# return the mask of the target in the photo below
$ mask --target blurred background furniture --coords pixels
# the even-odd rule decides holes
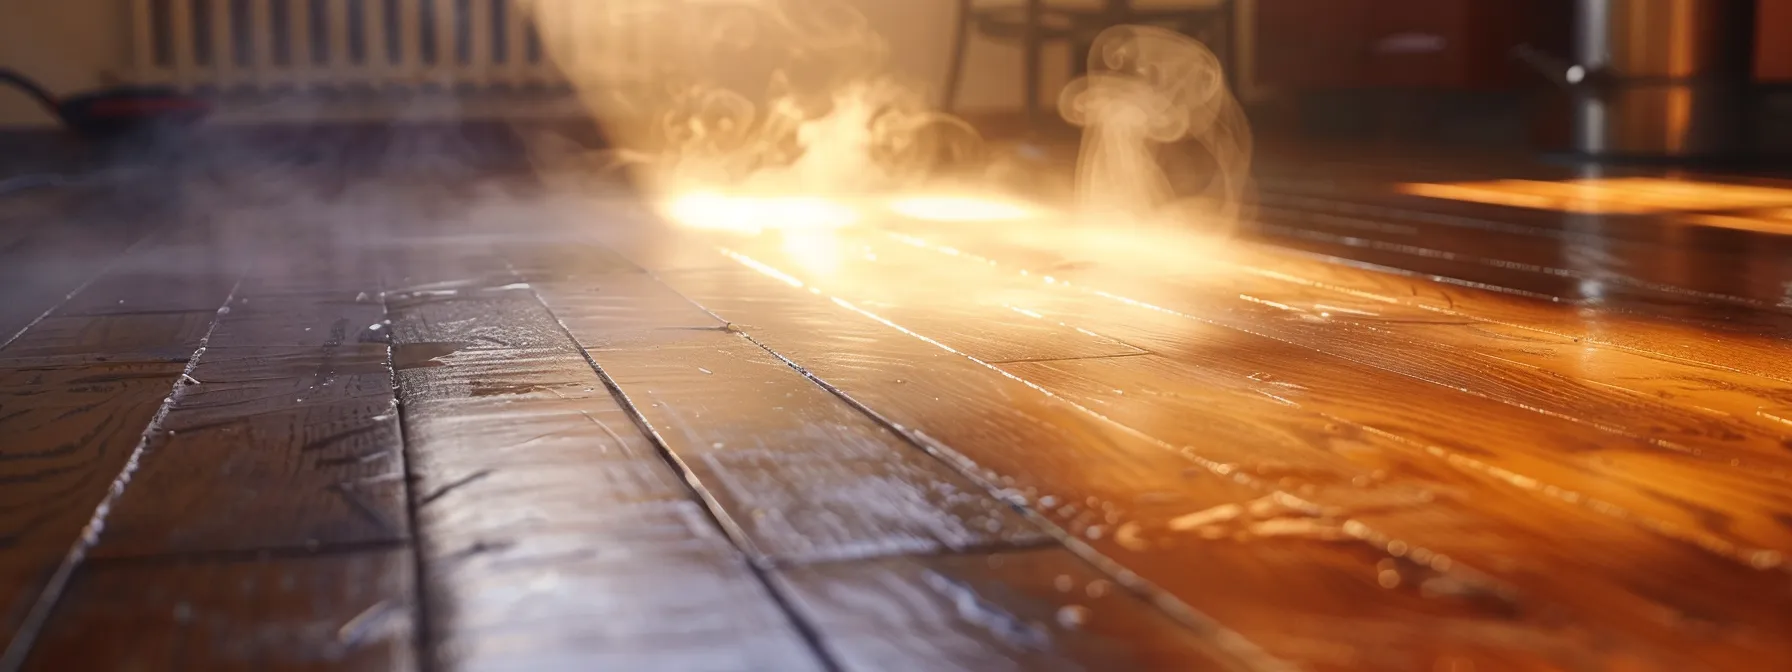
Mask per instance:
[[[1103,29],[1121,24],[1147,24],[1170,28],[1199,39],[1217,54],[1227,69],[1228,82],[1233,81],[1234,49],[1236,41],[1232,35],[1235,0],[959,0],[957,20],[942,104],[944,110],[953,112],[966,63],[966,48],[973,31],[993,39],[1019,41],[1023,51],[1023,104],[1028,128],[1036,128],[1040,120],[1043,45],[1050,41],[1070,43],[1073,77],[1086,71],[1088,46]]]

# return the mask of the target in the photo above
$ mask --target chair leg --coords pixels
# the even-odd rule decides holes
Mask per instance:
[[[1088,42],[1078,39],[1073,39],[1068,42],[1069,56],[1069,66],[1068,73],[1072,79],[1078,78],[1088,74],[1088,57],[1093,48]]]
[[[949,113],[955,110],[957,97],[960,87],[967,52],[973,0],[959,0],[957,18],[949,60],[949,67],[941,99],[941,110]]]
[[[1218,32],[1224,42],[1223,50],[1219,51],[1222,71],[1227,89],[1237,95],[1238,80],[1236,71],[1239,66],[1237,31],[1237,0],[1226,0],[1220,15],[1221,26]]]
[[[1039,129],[1040,115],[1039,96],[1042,85],[1041,78],[1042,38],[1040,28],[1041,0],[1027,0],[1025,8],[1025,24],[1023,29],[1024,107],[1026,117],[1025,121],[1029,132],[1035,132]]]

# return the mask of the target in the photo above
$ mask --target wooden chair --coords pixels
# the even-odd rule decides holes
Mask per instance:
[[[958,16],[941,109],[953,112],[961,83],[967,47],[972,31],[992,38],[1019,41],[1023,48],[1023,86],[1028,127],[1036,127],[1040,116],[1041,62],[1042,46],[1049,42],[1069,42],[1072,46],[1072,74],[1083,74],[1087,64],[1087,47],[1102,30],[1120,24],[1150,24],[1174,29],[1202,40],[1214,50],[1228,68],[1227,77],[1230,83],[1233,45],[1234,0],[958,0]]]

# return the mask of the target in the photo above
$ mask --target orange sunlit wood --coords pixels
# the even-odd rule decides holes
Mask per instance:
[[[1404,183],[1395,187],[1401,193],[1432,198],[1585,214],[1646,214],[1792,206],[1792,189],[1784,188],[1638,177],[1634,178],[1602,178],[1556,181],[1512,180],[1448,183]]]

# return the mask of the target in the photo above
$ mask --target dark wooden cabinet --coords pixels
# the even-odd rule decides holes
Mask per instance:
[[[1758,80],[1782,83],[1792,82],[1792,0],[1759,0],[1756,43],[1756,76]]]
[[[1502,89],[1522,84],[1527,76],[1506,57],[1513,45],[1529,42],[1553,48],[1565,48],[1571,4],[1562,0],[1256,0],[1257,79],[1260,84],[1280,89],[1311,90],[1363,88]]]

